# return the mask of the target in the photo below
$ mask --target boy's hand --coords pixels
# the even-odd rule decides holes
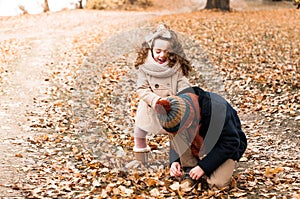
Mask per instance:
[[[194,180],[199,180],[200,177],[204,175],[204,172],[200,166],[197,166],[192,169],[191,170],[189,173],[190,177]]]
[[[171,105],[169,100],[165,99],[159,99],[156,103],[155,107],[155,111],[160,114],[165,114],[169,112],[170,112],[171,108]]]
[[[174,162],[171,164],[170,171],[170,175],[176,177],[182,176],[183,174],[181,171],[181,166],[178,162]]]

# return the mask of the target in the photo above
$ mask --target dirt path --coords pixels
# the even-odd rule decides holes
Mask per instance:
[[[141,15],[143,18],[152,17],[148,14],[138,14],[106,12],[94,12],[95,18],[91,19],[92,14],[88,12],[86,15],[84,11],[70,11],[69,13],[43,14],[39,16],[23,16],[14,18],[10,18],[6,21],[1,19],[2,26],[6,28],[1,30],[0,34],[2,39],[12,39],[16,38],[22,41],[23,46],[19,57],[5,66],[8,72],[6,77],[1,86],[2,93],[0,97],[1,102],[0,109],[0,160],[1,158],[0,167],[0,185],[0,197],[21,196],[19,192],[11,189],[11,185],[18,181],[24,177],[21,170],[24,165],[29,164],[27,154],[18,142],[34,134],[28,130],[29,128],[27,119],[32,113],[39,112],[39,108],[34,103],[34,98],[41,98],[46,87],[51,86],[49,82],[45,81],[51,74],[50,63],[52,62],[56,63],[62,60],[62,55],[68,50],[70,42],[75,36],[91,28],[103,28],[108,29],[112,26],[120,23],[129,24],[132,18],[138,19]],[[81,20],[71,19],[67,16],[80,16]],[[53,23],[53,20],[59,23]],[[92,21],[93,19],[98,21]]]
[[[35,104],[35,99],[44,97],[46,88],[50,86],[50,82],[46,81],[50,74],[50,62],[57,62],[61,59],[64,52],[68,47],[68,38],[63,34],[58,33],[63,30],[58,28],[54,31],[47,28],[43,22],[47,17],[42,14],[40,22],[37,16],[23,16],[14,18],[10,18],[6,21],[1,21],[6,28],[1,33],[1,39],[17,39],[19,42],[19,57],[6,65],[7,69],[7,75],[1,86],[2,94],[0,97],[1,102],[0,111],[1,115],[0,126],[0,137],[1,163],[0,168],[1,172],[0,183],[0,196],[21,196],[19,192],[11,189],[11,185],[21,180],[24,176],[22,170],[24,165],[33,163],[29,158],[30,154],[21,145],[23,139],[34,136],[35,133],[30,131],[29,117],[43,109]],[[18,26],[19,30],[15,28],[14,24]]]
[[[47,68],[40,66],[45,66],[51,56],[47,50],[48,49],[54,49],[52,39],[45,39],[43,40],[35,39],[26,44],[29,45],[22,52],[22,58],[15,60],[15,62],[8,66],[9,74],[6,81],[2,84],[3,94],[0,98],[1,102],[0,111],[1,115],[0,126],[0,137],[1,141],[0,145],[1,155],[1,163],[0,167],[1,173],[0,184],[10,184],[17,181],[21,178],[24,177],[20,171],[21,166],[27,163],[25,157],[20,159],[20,154],[26,154],[23,148],[18,143],[20,140],[32,135],[30,131],[26,131],[27,125],[27,115],[31,112],[38,111],[37,107],[34,107],[34,98],[40,97],[42,88],[47,87],[47,82],[43,81],[46,79]],[[4,196],[8,193],[15,195],[16,193],[9,190],[2,190],[0,195]]]

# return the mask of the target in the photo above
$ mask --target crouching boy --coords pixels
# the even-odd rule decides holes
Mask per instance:
[[[228,185],[232,176],[236,163],[241,157],[245,151],[247,146],[247,142],[246,137],[241,127],[241,123],[236,111],[233,108],[226,100],[217,94],[205,91],[198,87],[192,87],[184,90],[176,95],[160,99],[155,106],[159,120],[164,129],[169,133],[170,139],[170,152],[169,156],[170,162],[170,175],[175,177],[182,176],[189,179],[194,182],[205,176],[209,185],[221,188]]]

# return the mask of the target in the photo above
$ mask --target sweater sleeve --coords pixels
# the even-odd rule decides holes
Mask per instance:
[[[199,160],[198,164],[203,170],[207,176],[209,176],[222,164],[228,159],[233,158],[235,153],[237,152],[239,148],[240,142],[239,134],[237,128],[236,129],[235,119],[232,114],[232,112],[230,109],[225,112],[227,112],[224,126],[217,142],[211,151],[207,151],[207,155],[201,160]]]
[[[150,85],[148,81],[145,73],[141,70],[140,69],[138,73],[137,88],[137,93],[140,99],[147,103],[147,104],[153,108],[155,108],[154,107],[156,103],[160,98],[160,96],[159,96],[153,92],[152,91]]]

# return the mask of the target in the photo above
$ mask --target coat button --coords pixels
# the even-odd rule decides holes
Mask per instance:
[[[159,88],[159,84],[155,84],[155,88]]]

